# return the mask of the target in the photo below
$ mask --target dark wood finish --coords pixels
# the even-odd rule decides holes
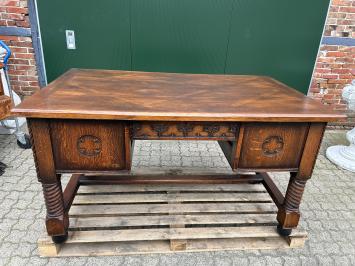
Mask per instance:
[[[222,123],[200,122],[166,122],[162,123],[156,122],[139,122],[133,123],[132,130],[132,139],[149,139],[153,140],[157,139],[164,140],[178,139],[187,140],[230,140],[235,141],[238,135],[239,127],[239,123]]]
[[[85,70],[73,69],[66,73],[43,89],[13,109],[13,113],[20,116],[43,118],[106,119],[119,120],[178,121],[238,121],[315,122],[323,122],[336,121],[346,116],[332,110],[328,107],[271,78],[262,76],[249,76],[157,73],[123,71]]]
[[[310,126],[306,142],[304,148],[302,158],[300,163],[299,170],[297,176],[302,179],[307,179],[311,178],[313,170],[317,157],[323,137],[326,126],[326,123],[312,123]]]
[[[225,156],[229,163],[233,170],[235,168],[234,163],[234,158],[236,151],[236,141],[218,141],[218,143]]]
[[[262,177],[257,175],[133,175],[128,175],[106,176],[93,176],[83,175],[80,179],[80,183],[84,185],[85,184],[197,184],[228,184],[256,182],[262,182]]]
[[[269,194],[278,208],[280,209],[283,205],[284,201],[284,196],[273,181],[271,177],[266,173],[260,173],[263,179],[263,182],[262,182],[264,186],[267,190]]]
[[[12,108],[11,103],[12,103],[10,97],[9,97],[5,95],[4,94],[3,86],[1,80],[1,72],[0,75],[0,120],[7,118],[10,114],[11,106]],[[0,66],[0,70],[2,68],[1,64]]]
[[[27,119],[27,122],[32,144],[32,148],[36,170],[37,172],[38,180],[43,183],[57,183],[57,178],[54,161],[53,154],[51,137],[49,120],[43,119]]]
[[[65,211],[68,212],[73,201],[77,191],[80,185],[80,175],[76,174],[74,175],[72,175],[63,193],[64,207]]]
[[[126,170],[130,170],[132,165],[133,150],[131,137],[131,133],[130,126],[127,124],[125,124],[124,129],[124,145],[125,153],[124,151],[125,157],[125,168]]]
[[[53,151],[56,168],[59,170],[81,170],[104,171],[126,169],[126,163],[124,133],[124,123],[105,121],[70,120],[52,120],[50,124],[50,130],[53,147]]]
[[[12,104],[10,97],[4,95],[0,95],[0,120],[7,118],[9,115],[10,117],[11,109],[11,102]]]
[[[308,123],[256,123],[254,124],[246,124],[245,127],[240,157],[235,157],[237,161],[239,158],[238,168],[256,169],[275,168],[287,168],[297,168],[302,154],[303,146],[308,129]]]
[[[243,142],[245,130],[245,124],[242,124],[241,128],[240,129],[239,137],[237,142],[236,144],[235,151],[234,155],[232,152],[231,157],[231,165],[232,169],[238,169],[239,165],[239,160],[241,156],[241,154]]]
[[[40,92],[26,100],[13,110],[14,114],[27,116],[38,178],[42,184],[47,211],[46,226],[49,235],[53,236],[55,241],[64,241],[67,235],[68,223],[68,211],[80,184],[190,184],[201,183],[208,184],[263,183],[278,208],[277,220],[279,224],[278,229],[281,234],[289,234],[292,228],[296,228],[300,217],[299,208],[306,182],[311,176],[325,127],[327,121],[334,121],[345,117],[270,78],[253,76],[204,75],[85,70],[71,70]],[[130,174],[134,139],[145,139],[218,140],[231,166],[239,174],[202,176],[156,175],[143,176]],[[272,171],[291,171],[291,176],[285,197],[266,173]],[[76,173],[81,175],[73,175],[63,194],[60,180],[60,173]],[[246,171],[260,172],[255,175],[241,175]]]
[[[307,138],[303,152],[298,172],[292,172],[290,180],[287,189],[283,206],[279,209],[277,217],[278,220],[282,229],[287,229],[296,228],[300,219],[300,215],[299,208],[307,180],[311,177],[316,158],[320,147],[324,132],[326,124],[324,123],[313,123],[310,127],[308,133]]]
[[[69,220],[68,215],[65,211],[62,188],[60,180],[60,175],[56,174],[53,156],[52,145],[50,135],[49,121],[45,119],[28,119],[28,126],[31,140],[38,180],[42,183],[43,192],[46,208],[46,227],[47,231],[50,236],[63,236],[67,235],[67,229],[69,225]]]
[[[65,212],[63,195],[61,183],[59,180],[55,183],[42,183],[43,192],[44,196],[47,213],[46,220],[46,226],[48,234],[52,236],[63,236],[67,234],[67,230],[69,223],[68,216],[66,212]]]

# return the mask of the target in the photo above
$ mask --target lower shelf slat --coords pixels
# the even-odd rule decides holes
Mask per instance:
[[[193,202],[214,201],[225,202],[229,201],[242,202],[271,202],[270,196],[266,193],[180,193],[178,194],[125,194],[103,195],[99,194],[91,195],[77,195],[74,200],[73,204],[104,204],[137,203],[142,203],[146,202],[150,203],[161,202],[169,202],[173,201],[186,202]]]
[[[278,234],[276,228],[276,216],[277,208],[264,188],[261,184],[219,185],[178,185],[87,185],[79,187],[77,195],[69,211],[70,223],[68,240],[63,244],[54,244],[48,236],[39,239],[38,244],[40,256],[87,256],[120,255],[154,253],[189,252],[218,250],[299,248],[303,246],[307,236],[306,232],[298,229],[293,231],[291,236],[283,237]]]
[[[69,243],[79,243],[102,242],[113,242],[146,241],[159,240],[182,239],[203,239],[226,238],[235,238],[278,237],[279,235],[276,230],[276,226],[248,226],[246,227],[216,227],[194,228],[170,228],[148,229],[138,229],[116,230],[79,231],[69,232]]]
[[[69,214],[72,217],[98,216],[121,215],[146,214],[151,214],[168,213],[172,214],[191,213],[223,213],[227,212],[240,213],[255,213],[276,212],[276,206],[272,203],[211,203],[177,204],[173,203],[171,204],[133,204],[111,205],[75,205],[71,207]]]
[[[193,225],[200,224],[198,225],[205,224],[205,225],[216,224],[276,224],[276,215],[274,214],[218,214],[219,215],[211,214],[204,215],[165,215],[143,216],[132,216],[110,217],[105,217],[104,219],[101,217],[88,217],[70,218],[70,228],[73,230],[82,230],[86,228],[107,228],[137,226],[161,226],[175,224]]]

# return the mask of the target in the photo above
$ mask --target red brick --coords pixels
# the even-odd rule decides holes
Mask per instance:
[[[29,60],[23,59],[10,58],[9,61],[9,65],[28,65],[29,62],[27,61]]]
[[[355,25],[355,22],[352,20],[338,20],[337,23],[339,25]]]
[[[331,51],[327,53],[327,57],[341,57],[345,56],[345,53],[343,52],[335,51]]]
[[[7,22],[7,26],[16,26],[16,22],[15,21],[11,21],[7,20],[6,24]]]
[[[2,35],[1,34],[0,39],[6,43],[6,44],[10,46],[12,45],[8,42],[13,41],[17,41],[18,39],[18,37],[16,36],[6,36]]]
[[[341,18],[343,19],[347,17],[348,17],[349,14],[345,13],[338,13],[330,12],[328,16],[330,18],[338,18],[342,19]]]
[[[27,81],[17,81],[15,80],[11,82],[12,85],[17,86],[29,86],[29,82]]]
[[[24,81],[28,81],[32,82],[34,81],[38,81],[38,77],[36,76],[21,76],[20,75],[19,80]]]
[[[333,45],[322,45],[320,48],[321,51],[337,51],[339,48],[339,46]]]
[[[36,61],[34,59],[30,59],[29,62],[30,65],[35,66],[36,66]]]
[[[351,13],[355,13],[355,7],[345,7],[341,6],[343,7],[339,7],[339,12]]]
[[[20,47],[16,47],[10,46],[11,51],[14,53],[18,52],[19,53],[27,53],[28,51],[28,49],[26,48]]]
[[[36,91],[39,90],[39,86],[26,86],[26,88],[25,89],[31,92],[32,95],[33,93],[34,92]]]
[[[326,94],[323,96],[324,101],[325,100],[328,100],[335,99],[335,95],[333,94],[328,94],[330,93]]]
[[[332,0],[332,5],[337,6],[351,6],[352,2],[353,1],[339,0]]]
[[[331,69],[332,74],[333,73],[342,74],[346,74],[350,73],[350,69],[342,68],[335,68]]]
[[[337,79],[338,77],[338,75],[334,74],[326,74],[322,75],[322,78],[327,79]]]
[[[18,81],[19,80],[19,76],[9,75],[10,82],[12,82],[14,79],[14,81]]]
[[[19,2],[20,1],[0,1],[0,4],[1,6],[12,7],[18,6]]]
[[[30,24],[28,20],[25,20],[21,21],[16,21],[16,26],[20,27],[29,28],[30,28]]]
[[[33,66],[27,65],[16,65],[15,68],[17,70],[27,70],[33,68]]]
[[[5,14],[7,15],[2,17],[10,20],[23,20],[24,18],[24,14],[11,13],[7,13],[9,14]]]
[[[21,41],[28,42],[32,43],[32,38],[30,37],[21,37],[23,36],[19,37],[20,42]]]
[[[339,79],[355,79],[355,76],[353,75],[349,75],[351,74],[347,75],[339,75]]]
[[[15,53],[13,54],[14,58],[25,59],[34,59],[34,54],[28,53]]]
[[[30,80],[29,85],[33,87],[39,86],[39,82],[37,81],[31,81]]]
[[[12,43],[13,46],[24,47],[32,47],[32,43],[30,42],[15,41],[13,42]]]
[[[330,10],[330,12],[339,12],[339,7],[337,6],[331,5]]]
[[[340,57],[336,58],[336,60],[334,61],[339,62],[352,63],[354,62],[353,58],[345,56],[344,57]]]
[[[17,7],[9,7],[7,8],[6,9],[7,13],[25,14],[29,13],[28,12],[28,9],[27,8]]]
[[[348,84],[349,82],[349,80],[347,79],[329,79],[328,83],[331,84],[335,84],[333,83],[340,84]]]
[[[329,57],[321,57],[317,60],[320,62],[329,63],[334,63],[335,62],[335,58]]]
[[[330,73],[331,71],[331,69],[329,68],[316,68],[315,71],[315,73]]]

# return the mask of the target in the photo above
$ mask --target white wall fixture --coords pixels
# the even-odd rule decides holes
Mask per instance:
[[[338,166],[345,169],[350,171],[355,172],[355,128],[348,132],[347,131],[346,137],[350,144],[349,146],[338,145],[329,147],[326,152],[326,155],[329,160]],[[355,80],[353,80],[351,85],[346,86],[343,90],[342,97],[347,102],[349,110],[355,111]]]
[[[75,32],[72,30],[68,30],[64,31],[66,32],[66,37],[67,49],[74,49],[74,50],[76,49],[75,36]]]

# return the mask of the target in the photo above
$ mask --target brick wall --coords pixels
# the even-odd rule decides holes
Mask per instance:
[[[309,95],[320,100],[325,104],[332,105],[334,109],[341,110],[348,113],[350,120],[342,125],[351,125],[355,124],[355,118],[353,114],[346,111],[346,104],[342,101],[341,96],[342,90],[346,84],[349,84],[355,77],[355,48],[354,44],[355,32],[355,0],[332,0],[332,3],[327,20],[324,34],[323,43],[320,48],[312,81]]]
[[[10,81],[13,89],[23,96],[30,95],[39,88],[34,51],[31,37],[5,36],[0,36],[0,40],[2,40],[9,46],[13,53],[9,62],[9,71]],[[23,28],[30,28],[27,4],[27,0],[0,0],[0,26],[16,27]]]
[[[323,44],[319,53],[309,95],[327,104],[334,106],[334,109],[342,110],[346,109],[345,103],[341,101],[341,91],[346,83],[350,83],[352,79],[355,79],[355,47],[350,45],[343,45],[341,40],[355,38],[355,0],[332,0],[331,7],[325,30],[325,37],[333,38],[331,44]],[[14,53],[13,57],[10,61],[10,68],[9,72],[13,88],[22,95],[29,95],[39,89],[31,38],[32,37],[0,36],[0,39],[8,43]],[[0,0],[0,26],[6,26],[26,28],[30,28],[27,5],[27,0]],[[350,118],[351,123],[355,123],[355,118]]]

